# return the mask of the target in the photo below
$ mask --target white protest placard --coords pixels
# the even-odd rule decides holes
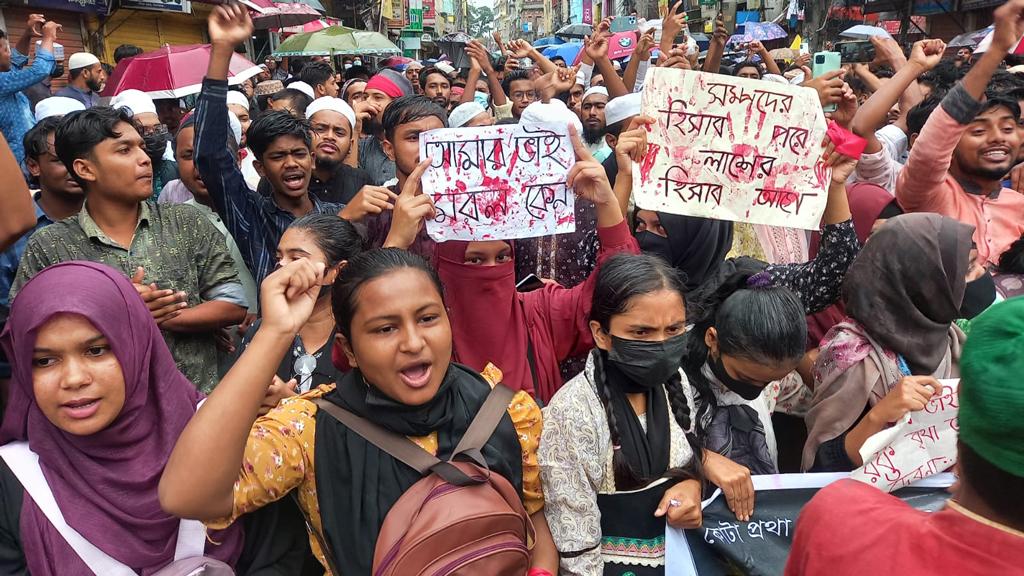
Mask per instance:
[[[575,155],[566,125],[537,123],[531,124],[433,130],[420,135],[420,157],[433,159],[422,180],[423,191],[433,199],[437,217],[427,221],[427,232],[434,241],[510,239],[550,235],[575,231],[575,196],[566,185],[568,171],[575,164]]]
[[[817,230],[826,202],[831,170],[819,161],[827,125],[816,92],[808,88],[678,69],[654,68],[646,76],[642,99],[642,113],[657,120],[648,136],[649,149],[641,164],[634,164],[634,196],[637,207],[683,215]]]
[[[890,492],[946,470],[956,462],[958,430],[958,380],[939,380],[943,387],[942,393],[932,397],[923,410],[909,413],[894,425],[868,438],[859,451],[865,465],[851,472],[851,478],[874,485],[883,490]]]

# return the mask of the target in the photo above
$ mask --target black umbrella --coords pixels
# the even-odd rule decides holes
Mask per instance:
[[[570,24],[563,27],[556,32],[555,36],[563,38],[583,38],[592,34],[593,30],[591,25],[587,24]]]

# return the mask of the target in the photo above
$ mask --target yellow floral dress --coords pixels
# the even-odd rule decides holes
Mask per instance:
[[[233,487],[233,510],[230,517],[207,523],[210,529],[224,529],[241,516],[286,496],[292,489],[297,489],[299,504],[317,532],[323,534],[321,518],[317,496],[314,454],[317,406],[311,401],[332,391],[336,384],[326,384],[299,396],[284,400],[279,406],[257,420],[250,431],[239,476]],[[541,409],[527,392],[521,390],[510,401],[508,412],[517,431],[522,451],[522,491],[524,506],[530,515],[542,510],[544,502],[537,454],[542,428]],[[429,453],[436,455],[438,444],[436,432],[427,436],[410,439]],[[501,371],[489,364],[481,374],[493,386],[502,380]],[[316,538],[310,535],[311,549],[323,566],[327,566]]]

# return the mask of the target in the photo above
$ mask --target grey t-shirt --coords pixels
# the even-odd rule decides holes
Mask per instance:
[[[371,136],[359,141],[359,158],[360,168],[369,174],[373,185],[379,186],[396,177],[396,167],[394,161],[390,160],[383,150],[380,140],[377,136]]]

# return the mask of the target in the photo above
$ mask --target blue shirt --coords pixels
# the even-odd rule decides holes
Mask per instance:
[[[41,48],[37,48],[35,60],[31,66],[26,68],[28,58],[11,46],[11,69],[6,72],[0,72],[0,129],[20,166],[24,159],[23,137],[35,124],[29,100],[22,91],[40,82],[49,76],[55,64],[54,56],[51,52]]]
[[[99,105],[100,101],[100,96],[92,91],[83,91],[72,85],[67,85],[56,93],[55,96],[72,98],[82,103],[87,109]]]
[[[19,263],[31,236],[40,229],[53,223],[38,204],[38,192],[33,201],[37,220],[36,225],[27,233],[22,236],[9,248],[0,254],[0,311],[0,316],[6,317],[6,313],[9,308],[9,293],[17,271]]]
[[[275,252],[282,233],[296,219],[292,213],[278,207],[272,198],[264,197],[249,188],[244,179],[235,157],[226,145],[229,127],[226,99],[227,81],[205,78],[195,111],[195,164],[218,213],[239,247],[244,261],[258,285],[272,272],[276,264]],[[325,214],[338,214],[345,204],[322,202],[310,194],[313,206],[312,213]]]

